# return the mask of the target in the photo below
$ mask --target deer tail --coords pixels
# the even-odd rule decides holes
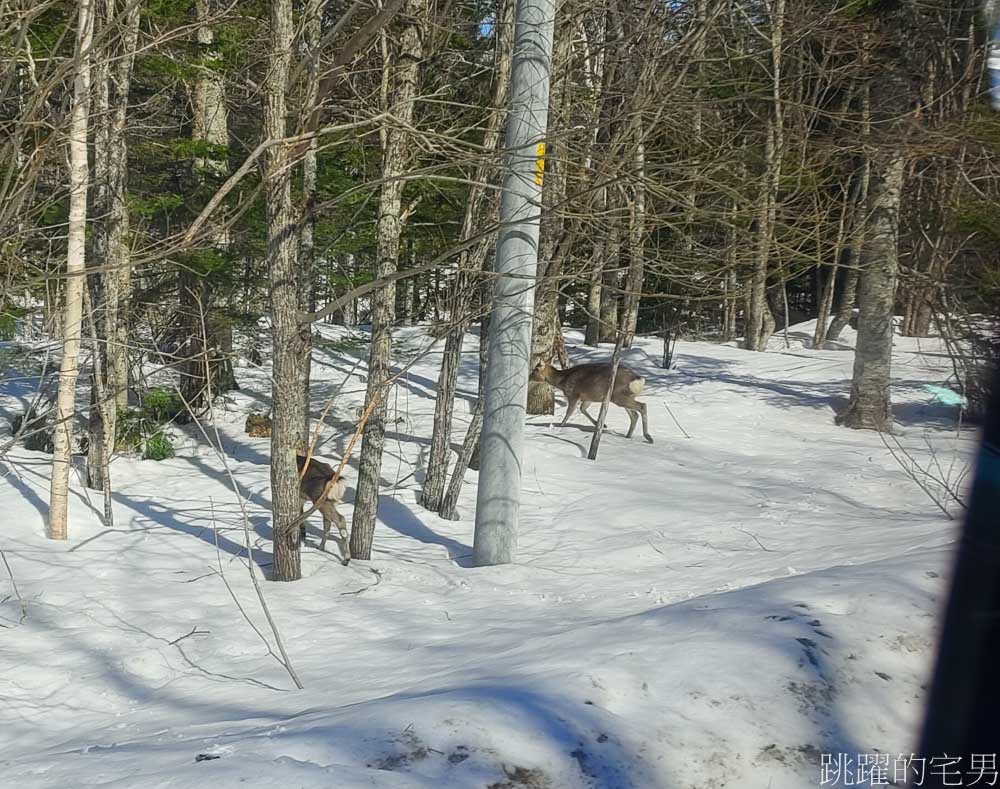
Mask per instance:
[[[643,391],[644,385],[644,380],[641,378],[637,378],[628,383],[628,388],[633,395],[639,395]]]

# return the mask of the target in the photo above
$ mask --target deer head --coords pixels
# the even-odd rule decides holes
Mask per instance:
[[[550,363],[546,361],[543,361],[536,366],[532,371],[528,379],[535,382],[548,382],[553,369]]]

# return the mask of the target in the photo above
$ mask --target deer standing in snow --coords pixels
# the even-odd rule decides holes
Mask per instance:
[[[339,534],[337,541],[341,552],[342,562],[346,565],[351,559],[345,518],[336,510],[336,504],[343,502],[343,497],[346,490],[346,483],[340,478],[333,485],[329,485],[335,474],[334,468],[314,458],[309,459],[308,467],[300,481],[300,496],[303,503],[308,502],[315,505],[319,502],[317,508],[323,516],[324,528],[319,550],[324,551],[327,539],[333,525],[336,524]],[[300,475],[306,460],[305,456],[297,455],[297,464]],[[301,541],[305,543],[306,527],[304,522],[301,527]]]
[[[568,407],[560,426],[565,426],[579,404],[584,415],[600,430],[598,423],[587,411],[587,404],[602,402],[608,390],[613,366],[607,362],[583,364],[561,370],[554,368],[549,362],[542,362],[533,371],[530,377],[533,381],[546,383],[559,390],[567,397]],[[631,423],[626,437],[632,437],[639,417],[641,414],[644,438],[647,442],[654,443],[649,433],[646,404],[634,399],[643,389],[644,379],[627,367],[619,365],[610,401],[628,412]]]

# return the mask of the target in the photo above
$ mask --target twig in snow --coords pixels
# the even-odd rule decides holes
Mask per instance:
[[[896,450],[890,445],[884,433],[879,432],[880,439],[893,458],[900,466],[908,477],[917,484],[920,488],[942,512],[950,521],[955,519],[942,501],[940,496],[935,494],[923,479],[930,479],[942,487],[947,496],[959,504],[964,510],[968,507],[946,482],[936,478],[926,469],[922,468],[895,436],[892,437]]]
[[[733,527],[735,530],[752,537],[761,549],[766,552],[777,552],[771,549],[766,548],[755,535],[748,531],[741,529],[737,527]]]
[[[188,579],[180,582],[182,583],[191,583],[196,582],[204,578],[209,577],[217,573],[213,570],[209,572],[199,575],[194,578]]]
[[[277,660],[288,672],[299,689],[303,687],[299,682],[294,670],[283,662],[282,658],[276,655],[270,643],[258,626],[252,620],[242,605],[225,575],[222,565],[221,550],[218,541],[218,530],[213,528],[217,553],[218,571],[212,571],[217,573],[223,582],[233,601],[243,617],[264,644],[269,654]],[[214,515],[214,505],[211,501],[213,526],[215,522]],[[251,570],[251,577],[253,577],[252,569]],[[252,557],[250,563],[252,568]]]
[[[18,624],[23,624],[23,623],[27,617],[27,609],[26,604],[19,591],[13,574],[5,553],[1,548],[0,551],[0,555],[7,570],[15,596],[16,596],[19,602],[21,610],[21,617]]]
[[[373,583],[354,591],[341,592],[341,596],[357,596],[366,591],[380,584],[382,579],[382,573],[375,568],[368,568],[372,574],[376,575],[376,581]]]
[[[215,437],[214,443],[178,387],[176,391],[200,432],[213,449],[223,466],[229,479],[241,510],[248,557],[247,568],[261,607],[270,628],[281,657],[275,655],[268,641],[248,617],[222,573],[221,553],[218,542],[218,531],[215,519],[214,502],[210,499],[214,539],[216,544],[220,575],[241,612],[265,643],[269,651],[285,669],[298,689],[303,689],[303,685],[293,667],[282,640],[279,631],[267,605],[265,597],[254,572],[254,566],[248,517],[244,500],[228,463],[228,458],[222,450],[222,441],[214,415],[213,401],[214,397],[211,388],[211,373],[206,377],[206,395],[209,408],[209,416]],[[199,299],[198,304],[202,331],[205,369],[211,370],[208,354],[209,343],[203,305]]]
[[[173,640],[168,642],[168,645],[177,645],[181,641],[187,638],[194,636],[208,635],[211,632],[206,630],[199,631],[196,625],[190,632]]]
[[[666,409],[674,422],[686,438],[690,439],[691,437],[684,429],[674,415],[672,411],[665,401],[663,404]]]

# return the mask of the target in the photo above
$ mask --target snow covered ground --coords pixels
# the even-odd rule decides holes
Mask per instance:
[[[24,606],[0,567],[0,783],[20,787],[530,787],[773,787],[820,787],[822,754],[908,753],[913,747],[957,527],[901,467],[912,462],[957,485],[976,445],[973,430],[956,435],[957,409],[936,404],[924,384],[945,382],[950,364],[937,341],[897,338],[893,360],[896,439],[835,427],[832,416],[849,394],[853,334],[827,350],[811,350],[806,323],[775,339],[765,355],[707,343],[679,342],[676,370],[659,369],[659,341],[640,339],[624,361],[645,376],[653,445],[624,438],[626,414],[613,406],[598,462],[585,460],[592,429],[583,417],[562,430],[535,416],[528,427],[519,558],[513,567],[470,567],[476,474],[469,472],[457,521],[442,521],[415,505],[429,439],[440,345],[417,359],[391,398],[392,418],[373,561],[343,566],[314,548],[321,523],[314,519],[300,583],[262,585],[304,689],[299,692],[234,601],[270,641],[248,572],[241,504],[246,507],[255,563],[269,563],[268,440],[247,438],[242,426],[249,409],[267,409],[267,373],[245,366],[237,370],[243,388],[215,411],[226,462],[190,429],[176,458],[161,462],[121,458],[114,463],[116,529],[102,528],[100,497],[73,483],[69,542],[59,545],[43,538],[50,458],[17,448],[0,463],[1,544]],[[339,391],[318,455],[338,461],[365,393],[358,353],[334,342],[344,331],[327,326],[314,369],[314,411]],[[469,339],[454,441],[461,442],[475,388],[476,339]],[[9,417],[31,390],[11,374],[0,389],[0,413]],[[406,329],[396,344],[401,364],[431,342],[421,329]],[[605,358],[610,349],[587,349],[572,331],[567,339],[573,360]]]

